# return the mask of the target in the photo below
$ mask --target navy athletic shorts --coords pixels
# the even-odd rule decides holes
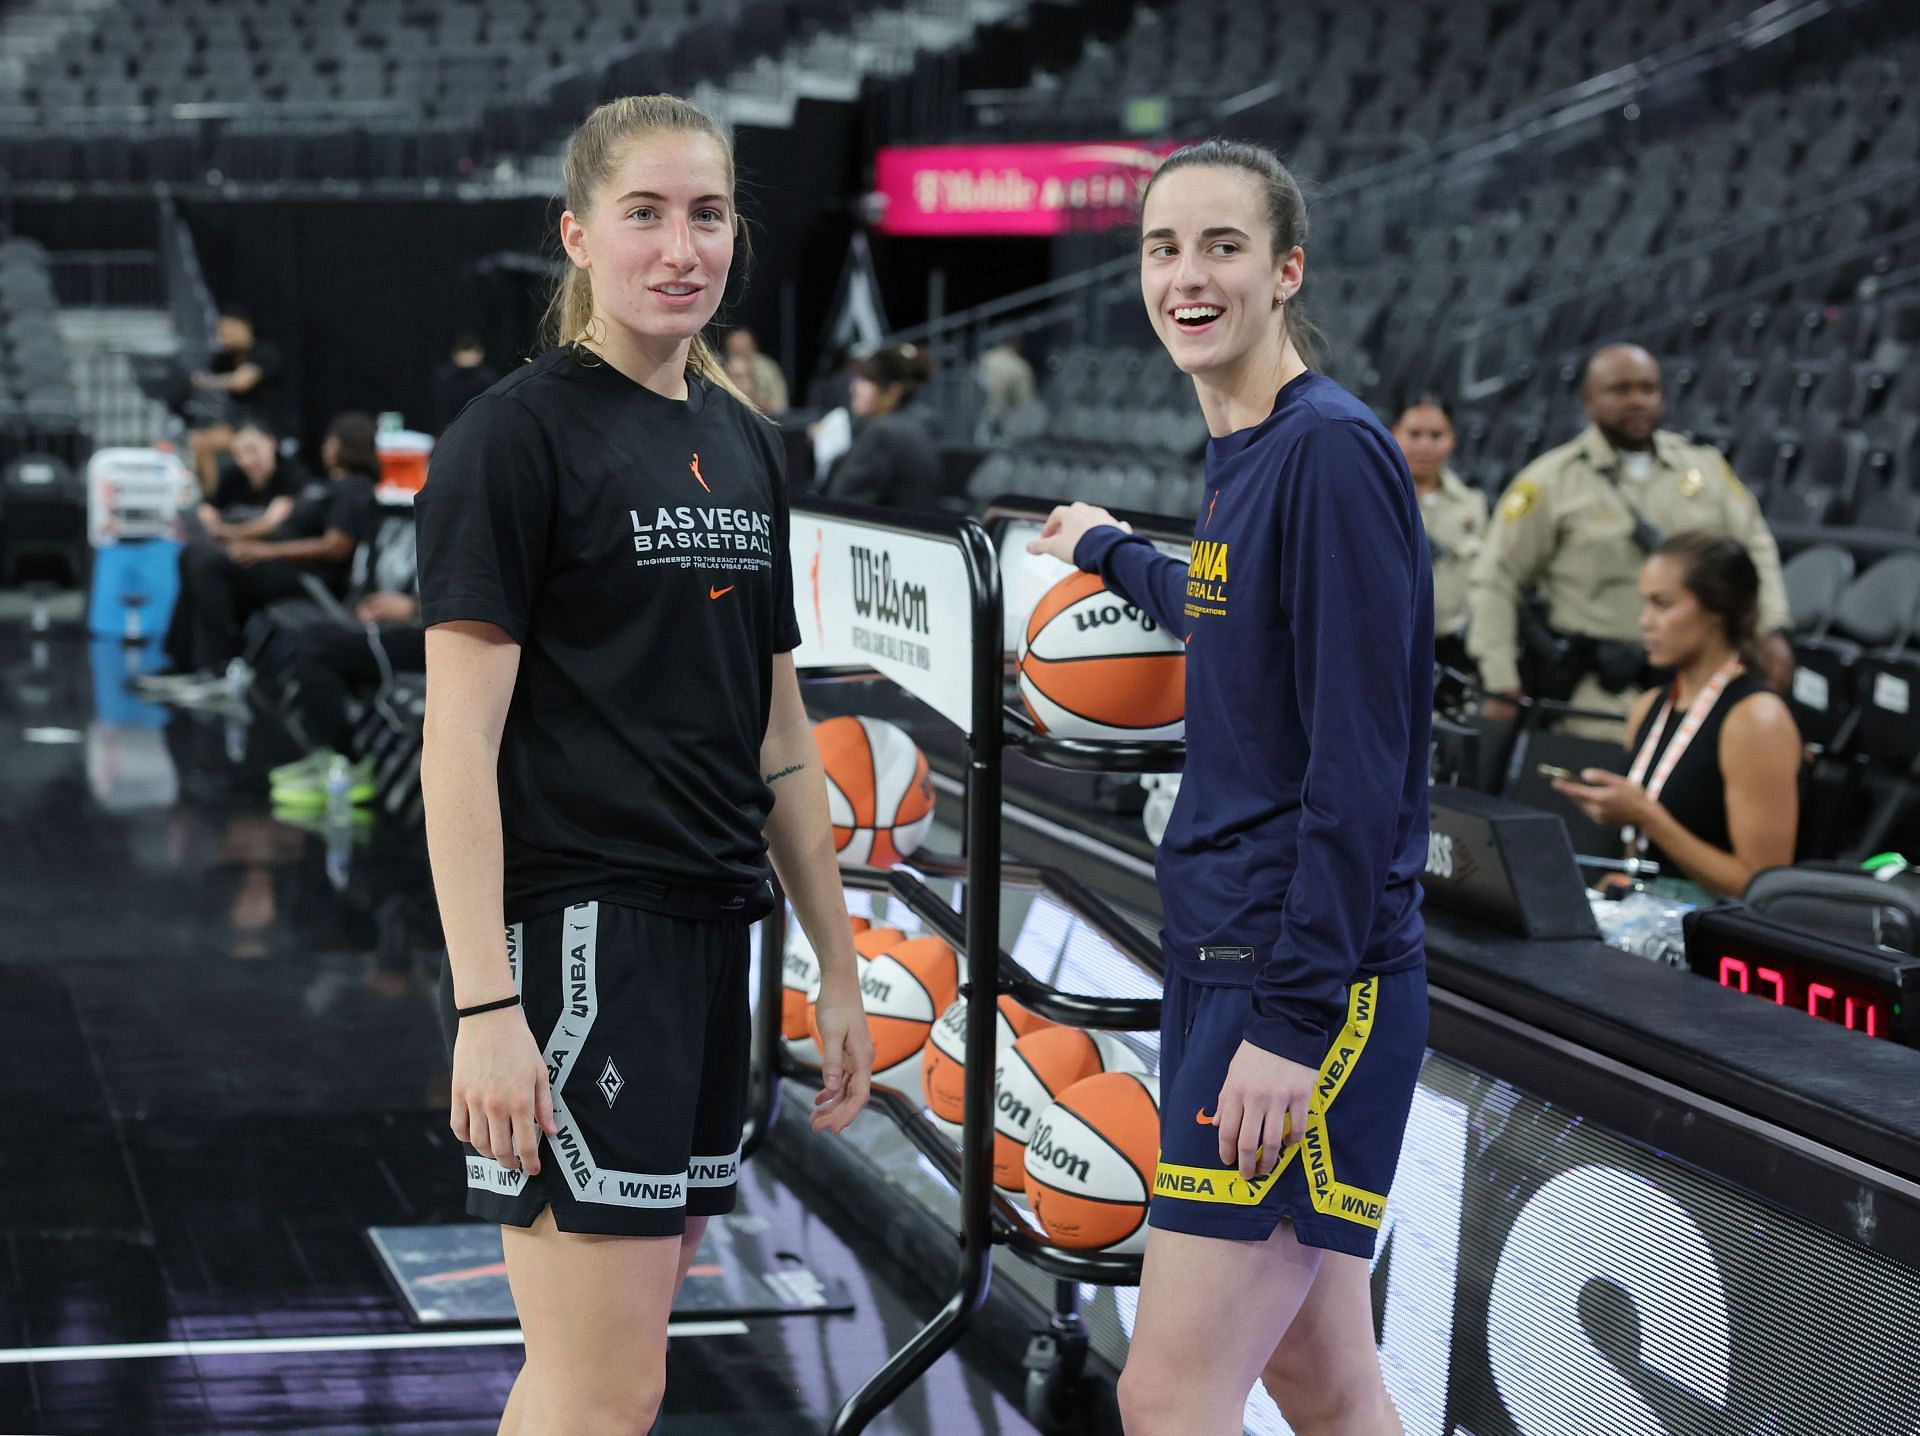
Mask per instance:
[[[730,1212],[735,1202],[750,1060],[748,991],[749,924],[741,920],[674,917],[601,901],[584,903],[515,924],[507,932],[508,954],[525,1017],[547,1061],[559,1134],[542,1137],[540,1174],[533,1178],[465,1148],[469,1215],[524,1228],[549,1204],[563,1232],[672,1237],[685,1231],[686,1217]]]
[[[1217,1101],[1250,1012],[1252,993],[1248,986],[1199,984],[1170,971],[1163,996],[1161,1064],[1161,1150],[1149,1215],[1152,1227],[1235,1240],[1264,1241],[1284,1218],[1304,1245],[1371,1258],[1400,1152],[1427,1035],[1427,993],[1424,966],[1353,983],[1345,1017],[1320,1068],[1304,1140],[1288,1149],[1272,1175],[1250,1182],[1219,1161]]]

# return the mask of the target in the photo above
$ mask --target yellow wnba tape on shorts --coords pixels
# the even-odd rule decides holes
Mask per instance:
[[[1249,1181],[1233,1169],[1182,1166],[1161,1162],[1156,1169],[1153,1191],[1154,1196],[1194,1201],[1250,1206],[1259,1205],[1286,1164],[1264,1177]]]

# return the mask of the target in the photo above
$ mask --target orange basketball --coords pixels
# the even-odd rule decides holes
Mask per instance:
[[[842,865],[894,866],[917,849],[932,821],[934,798],[927,760],[904,730],[883,720],[843,715],[815,724],[814,733],[826,773],[830,815],[837,854]]]
[[[819,982],[819,965],[817,956],[800,923],[789,911],[787,934],[783,956],[782,1036],[791,1042],[808,1038],[807,1007],[817,993]],[[856,937],[871,926],[866,917],[849,915],[849,922]],[[807,1060],[817,1062],[817,1053],[808,1056]]]
[[[957,1139],[963,1114],[967,1001],[959,999],[945,1010],[931,1035],[923,1057],[923,1091],[936,1125]],[[999,997],[996,1027],[996,1066],[1018,1038],[1056,1025],[1017,1004],[1011,996]]]
[[[813,1067],[820,1066],[818,1030],[815,1011],[820,986],[817,959],[803,1009],[803,1038],[789,1046],[793,1054]],[[900,929],[889,927],[874,928],[870,927],[855,932],[853,940],[859,973],[863,978],[871,960],[903,942],[906,936]]]
[[[1018,1039],[999,1062],[996,1073],[994,1168],[996,1185],[1005,1192],[1025,1195],[1024,1160],[1036,1118],[1052,1099],[1077,1082],[1105,1071],[1144,1072],[1144,1065],[1131,1049],[1108,1034],[1053,1026]]]
[[[872,959],[883,954],[906,940],[906,934],[897,927],[870,927],[855,933],[854,942],[856,954],[863,959]]]
[[[1130,1072],[1109,1072],[1084,1079],[1067,1088],[1038,1117],[1024,1157],[1024,1187],[1034,1213],[1053,1244],[1072,1249],[1112,1248],[1133,1253],[1144,1249],[1147,1213],[1159,1151],[1159,1079]]]
[[[1185,652],[1182,637],[1164,631],[1150,616],[1107,588],[1098,573],[1077,573],[1060,580],[1037,604],[1022,636],[1018,665],[1022,699],[1040,731],[1060,737],[1102,739],[1177,739],[1184,733]]]
[[[960,980],[955,949],[936,936],[921,936],[902,942],[864,965],[861,980],[862,999],[875,1049],[873,1082],[917,1101],[922,1091],[922,1055],[937,1016],[953,1004]]]

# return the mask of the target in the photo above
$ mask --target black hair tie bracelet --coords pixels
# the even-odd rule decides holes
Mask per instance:
[[[456,1015],[459,1019],[519,1005],[522,998],[517,994],[506,998],[466,1008],[456,1008]]]

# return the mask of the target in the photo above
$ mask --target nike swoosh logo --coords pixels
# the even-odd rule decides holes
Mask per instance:
[[[1218,1125],[1217,1116],[1207,1113],[1203,1107],[1196,1116],[1196,1123],[1202,1125]]]
[[[714,588],[710,586],[709,596],[710,600],[715,600],[733,591],[735,586],[729,586],[725,588]]]

